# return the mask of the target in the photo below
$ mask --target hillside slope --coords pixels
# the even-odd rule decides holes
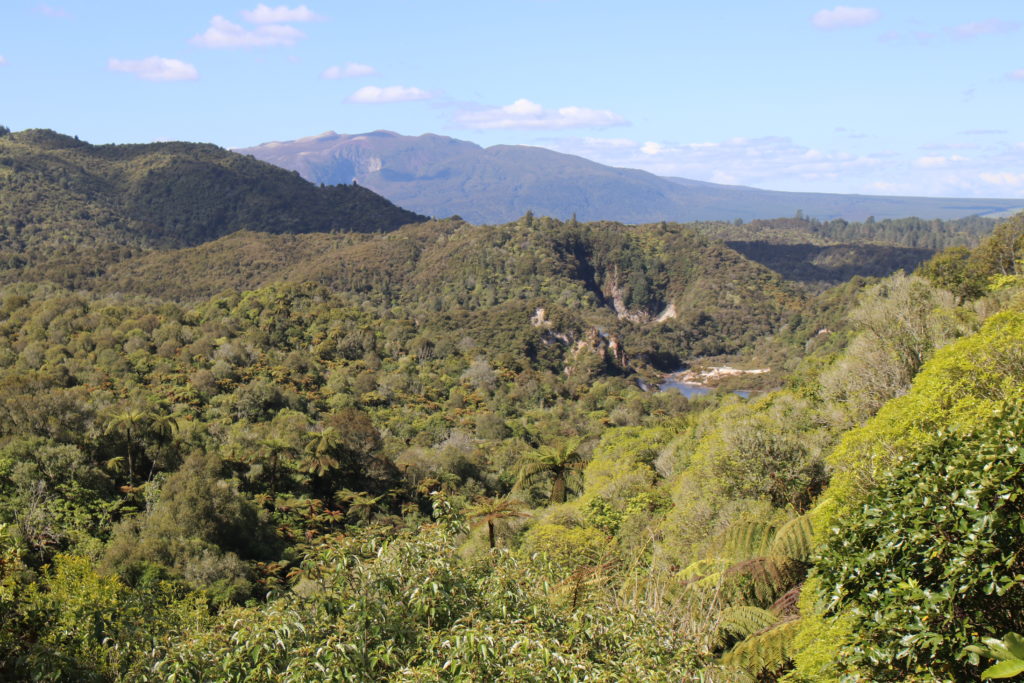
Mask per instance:
[[[243,229],[277,233],[325,232],[384,232],[424,218],[399,208],[369,190],[357,186],[315,187],[294,174],[208,144],[173,142],[135,145],[93,145],[47,130],[28,130],[0,137],[0,233],[7,249],[23,248],[34,239],[46,239],[45,233],[100,233],[124,243],[133,242],[169,246],[195,245]]]
[[[564,338],[558,343],[576,343],[586,329],[598,329],[617,338],[630,353],[651,365],[673,370],[691,354],[732,353],[773,332],[800,310],[806,298],[801,288],[688,225],[658,224],[628,228],[616,223],[565,223],[541,219],[494,226],[477,226],[454,220],[432,221],[378,236],[333,234],[279,235],[241,232],[192,248],[151,252],[111,266],[104,275],[84,285],[105,293],[131,293],[193,301],[223,291],[252,289],[278,282],[314,282],[382,307],[402,306],[416,311],[418,318],[455,331],[491,326],[497,318],[517,327],[538,326]]]

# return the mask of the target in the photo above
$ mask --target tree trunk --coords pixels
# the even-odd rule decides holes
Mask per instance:
[[[567,485],[565,473],[556,473],[553,478],[552,489],[550,499],[550,503],[555,504],[565,503],[567,496]]]
[[[134,460],[132,448],[132,440],[129,432],[126,451],[127,451],[128,477],[128,486],[135,486],[134,464]]]
[[[488,532],[490,547],[492,549],[496,548],[495,528],[493,520],[487,520]]]

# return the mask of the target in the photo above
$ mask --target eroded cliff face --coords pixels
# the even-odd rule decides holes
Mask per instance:
[[[595,327],[588,327],[582,330],[560,329],[549,319],[545,308],[539,306],[530,321],[533,326],[543,329],[542,342],[549,344],[560,344],[570,348],[563,370],[567,376],[575,376],[584,372],[588,373],[595,368],[617,368],[625,371],[629,366],[629,359],[620,340],[615,335],[604,332]]]
[[[601,292],[605,299],[609,303],[619,319],[626,320],[638,324],[644,324],[654,321],[660,322],[671,317],[675,317],[675,307],[671,305],[671,315],[667,306],[662,312],[656,314],[644,308],[634,307],[630,309],[626,302],[627,297],[631,294],[623,283],[620,271],[616,264],[607,274]],[[655,305],[660,306],[662,302],[658,301]]]

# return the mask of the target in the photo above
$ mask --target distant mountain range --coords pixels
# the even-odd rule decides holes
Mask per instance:
[[[484,148],[471,142],[430,134],[413,137],[382,130],[354,136],[330,132],[289,142],[273,142],[235,150],[296,172],[314,183],[335,184],[358,182],[406,209],[437,217],[459,216],[473,223],[501,223],[513,220],[529,211],[562,219],[575,215],[580,221],[607,220],[634,223],[665,221],[729,220],[793,216],[798,212],[821,219],[843,218],[849,220],[917,217],[947,219],[1000,213],[1024,207],[1024,199],[967,199],[782,192],[658,176],[644,171],[605,166],[583,158],[537,147],[501,145]]]

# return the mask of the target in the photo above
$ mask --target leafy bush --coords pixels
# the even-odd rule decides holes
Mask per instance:
[[[831,528],[817,564],[818,577],[826,588],[829,614],[851,613],[855,636],[843,653],[844,659],[871,672],[874,680],[901,680],[925,674],[939,678],[971,679],[979,674],[977,654],[965,650],[982,634],[994,635],[1021,628],[1024,611],[1024,571],[1019,544],[1024,508],[1024,403],[1005,404],[987,423],[972,431],[939,433],[932,442],[898,458],[881,478],[868,504]]]

